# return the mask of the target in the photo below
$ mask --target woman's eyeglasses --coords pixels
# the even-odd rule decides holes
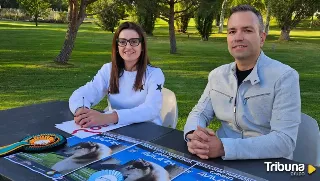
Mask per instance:
[[[135,47],[139,45],[140,43],[141,41],[142,43],[142,38],[132,38],[128,40],[123,38],[119,38],[115,41],[117,41],[118,46],[123,47],[125,47],[127,44],[128,41],[129,43],[132,47]]]

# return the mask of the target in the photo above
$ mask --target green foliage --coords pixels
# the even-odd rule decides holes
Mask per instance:
[[[58,12],[58,15],[57,22],[67,23],[68,22],[67,17],[67,12]]]
[[[8,19],[16,21],[22,21],[29,20],[30,18],[30,16],[26,15],[26,14],[23,10],[19,9],[5,8],[1,8],[0,11],[0,19]]]
[[[210,34],[211,36],[212,31],[212,27],[213,21],[216,16],[217,13],[219,13],[213,10],[217,9],[218,1],[212,0],[203,0],[200,4],[199,8],[195,15],[195,19],[196,27],[198,31],[201,36],[201,39],[204,41],[208,41]]]
[[[184,11],[179,14],[178,15],[176,19],[175,17],[175,23],[177,28],[176,29],[180,32],[186,33],[188,26],[188,24],[190,20],[190,18],[192,18],[194,14],[193,12],[195,11],[195,6],[192,6],[194,7],[187,10],[186,9],[190,6],[192,2],[188,1],[183,1],[179,3],[176,6],[177,11],[185,10],[187,11]]]
[[[0,0],[0,4],[1,8],[18,8],[19,6],[18,2],[16,1],[18,0]]]
[[[314,27],[320,27],[320,19],[318,19],[314,21],[312,25]]]
[[[68,11],[68,0],[49,0],[50,6],[52,9],[59,11]]]
[[[261,12],[265,11],[266,7],[265,2],[267,1],[265,0],[232,0],[230,1],[231,3],[232,8],[234,6],[235,6],[243,4],[247,4],[252,6],[254,7]]]
[[[18,2],[21,8],[25,10],[28,15],[33,16],[37,27],[38,18],[42,16],[46,16],[48,13],[47,9],[50,7],[50,3],[44,0],[18,0]]]
[[[277,19],[278,24],[282,31],[283,30],[291,30],[293,29],[304,19],[311,16],[314,13],[313,6],[318,0],[269,0],[270,2],[272,15]]]
[[[204,41],[208,41],[208,39],[210,35],[212,32],[212,24],[214,19],[213,12],[209,12],[209,13],[205,15],[197,14],[195,17],[196,27],[198,31],[201,36],[201,39]]]
[[[98,16],[97,14],[98,22],[95,23],[103,30],[113,32],[115,31],[115,26],[116,28],[119,24],[121,19],[125,18],[126,16],[126,10],[124,4],[121,3],[116,1],[115,2],[109,1],[99,0],[95,5],[96,10],[99,11]]]
[[[159,11],[159,7],[158,0],[138,0],[140,1],[136,1],[136,7],[137,21],[148,35],[153,35],[154,25],[155,27],[156,18],[158,17]]]
[[[65,11],[49,11],[48,15],[44,17],[40,20],[39,21],[39,22],[52,23],[68,23],[67,14],[69,13]]]
[[[17,21],[27,21],[32,20],[32,16],[28,15],[27,15],[25,11],[21,9],[3,8],[1,8],[0,11],[0,19],[5,19]],[[38,22],[47,23],[67,23],[67,12],[59,11],[46,11],[45,16],[42,16],[41,19],[38,20]]]

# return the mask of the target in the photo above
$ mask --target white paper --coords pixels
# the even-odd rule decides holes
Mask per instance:
[[[70,120],[72,121],[67,121],[60,124],[56,124],[56,126],[55,127],[61,130],[73,135],[81,138],[85,138],[90,136],[98,134],[115,129],[125,126],[127,125],[120,125],[118,124],[114,125],[110,125],[94,126],[90,128],[81,128],[81,126],[77,125],[74,120]]]

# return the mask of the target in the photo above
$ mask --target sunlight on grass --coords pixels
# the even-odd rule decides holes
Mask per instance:
[[[33,65],[19,64],[12,63],[8,64],[0,65],[1,67],[6,68],[4,67],[11,68],[23,68],[21,67],[26,68],[31,68],[29,67],[34,68],[38,68],[41,66],[39,65]]]
[[[0,49],[0,53],[23,53],[28,51],[18,50],[12,50],[4,49]]]
[[[303,37],[300,39],[313,40],[320,40],[320,37],[315,38],[311,37]]]
[[[91,54],[98,55],[111,55],[111,51],[103,51],[99,52],[95,51],[94,52],[90,51],[92,52],[82,51],[77,53],[80,55],[93,55]]]
[[[20,23],[8,22],[0,22],[0,25],[9,25],[23,27],[35,27],[35,24],[28,23],[24,23],[18,22]],[[40,26],[49,26],[47,25],[37,25]]]
[[[168,27],[168,22],[165,21],[159,18],[155,20],[157,21],[156,22],[155,27]]]
[[[66,29],[60,28],[44,28],[40,27],[28,28],[23,28],[18,27],[14,28],[10,28],[10,30],[32,30],[30,29],[35,30],[48,30],[53,31],[51,30],[58,31],[66,32]],[[5,30],[9,28],[6,27],[1,27],[0,25],[0,29]]]
[[[22,102],[18,100],[16,101],[9,100],[7,101],[2,101],[2,104],[0,106],[0,110],[3,110],[12,108],[17,107],[21,107],[27,105],[43,103],[51,101],[56,101],[56,99],[54,98],[47,98],[49,99],[44,99],[38,100],[40,99],[34,100],[25,100]]]

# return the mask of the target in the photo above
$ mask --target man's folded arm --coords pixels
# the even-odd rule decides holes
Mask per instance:
[[[214,113],[210,96],[210,93],[211,89],[209,81],[208,82],[205,89],[198,102],[189,114],[186,124],[184,128],[184,138],[187,142],[188,141],[186,137],[187,134],[192,132],[197,129],[197,126],[206,127],[210,122],[213,119]],[[208,77],[210,78],[211,73]]]

